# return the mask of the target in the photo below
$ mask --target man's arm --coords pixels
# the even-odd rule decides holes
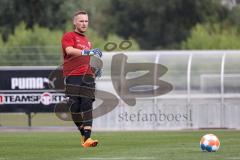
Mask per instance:
[[[69,55],[73,55],[78,56],[82,55],[84,56],[88,55],[91,56],[95,55],[101,58],[102,57],[102,53],[100,49],[96,48],[97,49],[87,50],[82,50],[75,48],[71,47],[73,46],[68,46],[68,48],[67,46],[65,50],[68,56]]]
[[[82,51],[84,51],[76,48],[74,48],[71,46],[68,47],[66,47],[65,50],[67,55],[71,55],[78,56],[82,55]]]

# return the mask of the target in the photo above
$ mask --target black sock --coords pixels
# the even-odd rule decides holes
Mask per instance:
[[[81,122],[74,122],[80,132],[83,137],[84,135],[84,129]]]
[[[91,130],[89,129],[84,129],[84,136],[86,141],[88,138],[90,138],[91,134]]]
[[[79,130],[82,136],[84,136],[85,132],[84,133],[84,128],[83,127],[79,127]]]

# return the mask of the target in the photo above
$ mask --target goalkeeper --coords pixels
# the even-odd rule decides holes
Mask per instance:
[[[88,14],[84,11],[79,11],[74,14],[73,21],[74,31],[65,33],[62,38],[63,60],[64,58],[63,70],[63,74],[65,78],[66,92],[66,96],[69,97],[69,101],[70,103],[69,108],[71,112],[72,118],[75,124],[80,132],[81,136],[81,143],[83,147],[94,147],[98,145],[98,140],[91,139],[92,121],[92,106],[95,99],[95,78],[101,75],[101,67],[96,66],[92,67],[91,62],[93,57],[99,59],[102,57],[102,52],[98,49],[92,49],[91,44],[88,39],[84,34],[88,28]]]

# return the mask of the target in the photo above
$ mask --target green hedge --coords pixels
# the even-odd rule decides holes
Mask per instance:
[[[197,25],[192,29],[190,37],[185,41],[182,44],[182,49],[194,49],[207,50],[205,49],[214,50],[223,50],[236,49],[240,49],[240,34],[237,27],[233,26],[229,26],[225,24],[213,23],[215,24],[199,24]]]

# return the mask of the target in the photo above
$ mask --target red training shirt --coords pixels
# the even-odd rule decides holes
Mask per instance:
[[[89,64],[90,58],[90,56],[80,56],[82,55],[77,56],[71,55],[67,55],[66,51],[64,50],[68,47],[71,46],[74,48],[80,49],[81,50],[85,50],[83,49],[89,50],[92,48],[91,44],[85,35],[75,32],[68,32],[63,35],[61,43],[62,43],[63,55],[64,60],[63,69],[63,74],[64,76],[77,75],[81,75],[88,74],[93,75],[93,73]]]

